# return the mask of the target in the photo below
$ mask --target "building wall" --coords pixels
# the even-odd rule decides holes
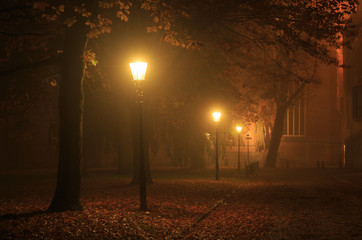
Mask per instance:
[[[351,23],[354,27],[344,35],[344,40],[350,42],[351,48],[346,47],[343,49],[344,63],[349,67],[344,70],[343,78],[344,76],[344,133],[345,155],[345,163],[347,167],[362,169],[362,118],[358,118],[354,117],[354,111],[362,111],[360,104],[357,109],[353,96],[353,89],[358,86],[362,86],[362,11],[360,10],[350,18],[352,19]],[[360,91],[359,96],[359,102],[361,102],[362,94]]]
[[[280,146],[278,156],[278,166],[283,167],[288,161],[289,167],[318,167],[318,161],[321,167],[322,161],[325,167],[338,167],[343,160],[342,121],[343,116],[341,112],[340,101],[341,93],[338,73],[340,70],[336,66],[318,65],[318,74],[322,83],[309,85],[306,89],[305,114],[305,132],[304,136],[283,136]]]
[[[362,12],[360,9],[356,14],[352,15],[350,24],[353,26],[350,31],[346,32],[344,36],[344,40],[350,43],[350,47],[344,47],[343,51],[337,50],[336,55],[347,67],[343,69],[325,65],[319,66],[319,74],[323,83],[318,86],[312,85],[307,88],[306,115],[306,132],[305,136],[291,137],[287,136],[283,136],[279,151],[279,166],[283,166],[283,162],[288,161],[290,166],[301,167],[310,167],[317,166],[317,162],[323,161],[326,167],[339,166],[340,163],[346,167],[362,169],[362,119],[360,116],[356,117],[356,112],[362,112],[361,102],[362,96],[362,92],[356,93],[356,86],[362,86]]]

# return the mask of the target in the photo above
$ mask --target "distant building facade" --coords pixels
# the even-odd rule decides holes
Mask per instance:
[[[362,12],[360,9],[357,13],[351,16],[351,30],[346,33],[343,40],[350,42],[350,48],[345,47],[343,51],[343,56],[344,64],[350,67],[345,69],[343,74],[344,80],[344,132],[345,154],[345,161],[346,167],[362,169]]]
[[[285,117],[283,134],[279,149],[277,167],[337,167],[343,162],[343,137],[342,125],[343,117],[341,105],[342,101],[342,78],[341,74],[342,70],[334,66],[321,65],[318,66],[318,74],[322,83],[307,86],[303,95],[288,110]]]
[[[344,36],[344,40],[350,42],[350,47],[345,47],[341,50],[336,50],[336,57],[348,67],[343,69],[332,66],[321,65],[317,68],[321,79],[321,84],[317,85],[310,85],[306,88],[305,97],[300,99],[296,104],[289,109],[286,115],[284,130],[284,134],[280,145],[278,157],[278,167],[322,167],[322,163],[325,167],[339,167],[358,168],[362,169],[362,10],[351,16],[351,28]]]

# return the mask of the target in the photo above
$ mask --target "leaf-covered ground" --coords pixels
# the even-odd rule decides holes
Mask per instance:
[[[83,178],[81,201],[84,207],[83,211],[76,212],[50,213],[44,212],[51,201],[55,188],[56,179],[53,174],[37,173],[19,173],[1,174],[0,179],[0,239],[362,239],[362,194],[358,186],[349,185],[327,175],[321,170],[296,169],[262,170],[257,178],[245,179],[243,175],[238,175],[234,169],[221,169],[221,181],[214,180],[214,170],[195,171],[174,169],[152,171],[154,183],[147,187],[148,212],[139,212],[139,186],[129,184],[131,179],[111,172],[91,173]]]

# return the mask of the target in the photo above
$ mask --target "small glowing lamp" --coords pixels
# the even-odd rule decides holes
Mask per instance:
[[[205,135],[207,140],[208,139],[209,141],[210,137],[210,133],[206,133]]]
[[[236,129],[237,132],[240,133],[242,129],[242,127],[241,126],[237,126]]]
[[[212,113],[212,114],[214,121],[215,122],[219,122],[221,117],[221,113],[219,112],[216,112]]]
[[[145,76],[147,68],[147,63],[145,62],[134,62],[129,64],[132,72],[133,78],[134,80],[138,81],[145,80]]]

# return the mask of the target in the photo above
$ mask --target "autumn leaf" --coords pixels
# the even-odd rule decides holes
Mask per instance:
[[[55,14],[42,14],[42,17],[47,20],[50,21],[55,21],[56,20],[58,16]]]
[[[53,87],[57,86],[57,81],[53,79],[50,81],[50,85]]]
[[[96,66],[98,64],[98,60],[96,58],[96,54],[91,50],[93,49],[88,49],[90,50],[86,51],[84,58],[86,62],[91,64],[92,66]]]
[[[65,24],[69,27],[70,27],[77,22],[77,19],[74,17],[70,17],[72,18],[68,18],[64,21],[64,25]]]
[[[61,12],[64,12],[64,5],[59,5],[58,9],[60,13]]]
[[[127,22],[128,20],[128,16],[122,11],[117,11],[117,17],[121,19],[122,21]]]
[[[42,11],[43,11],[48,7],[50,6],[49,3],[43,2],[35,2],[33,3],[33,7],[34,9],[38,9]]]

